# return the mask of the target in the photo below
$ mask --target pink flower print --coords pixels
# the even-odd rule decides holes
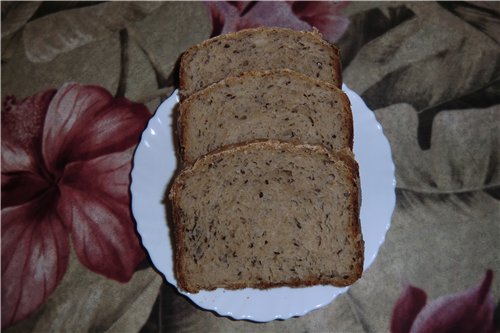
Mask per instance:
[[[449,332],[460,333],[470,332],[479,333],[495,333],[494,310],[494,304],[490,289],[493,277],[492,271],[488,270],[481,284],[463,293],[455,294],[441,297],[426,304],[426,293],[421,289],[411,286],[406,287],[402,294],[395,304],[392,316],[391,325],[391,333],[445,333]]]
[[[298,1],[267,1],[263,2],[249,1],[216,1],[212,2],[207,2],[210,12],[212,21],[212,36],[240,30],[247,28],[251,28],[263,26],[272,27],[284,27],[299,30],[311,30],[314,26],[323,34],[325,38],[331,42],[335,42],[343,35],[347,28],[349,23],[348,19],[340,15],[341,11],[348,5],[348,2]]]
[[[297,1],[291,2],[292,12],[301,20],[305,21],[312,27],[316,27],[328,41],[333,42],[337,41],[344,33],[347,29],[349,24],[349,19],[340,15],[343,9],[349,5],[349,2],[345,1],[338,2],[326,1]]]
[[[70,241],[80,262],[90,270],[121,282],[127,282],[144,256],[129,209],[129,175],[131,167],[131,150],[135,145],[150,115],[146,107],[121,98],[113,98],[104,88],[74,84],[67,84],[57,91],[51,90],[29,97],[18,103],[13,97],[8,97],[3,104],[2,117],[2,328],[25,318],[47,299],[62,279],[67,268],[70,251]]]

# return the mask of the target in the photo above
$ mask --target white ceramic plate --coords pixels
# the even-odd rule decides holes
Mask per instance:
[[[154,265],[164,276],[168,282],[176,286],[173,265],[173,255],[170,233],[167,223],[165,200],[168,186],[175,172],[177,165],[173,136],[173,112],[178,100],[177,91],[161,104],[149,122],[135,153],[133,169],[131,175],[132,210],[137,224],[138,231]],[[344,85],[343,89],[351,100],[354,119],[354,152],[360,167],[361,186],[362,190],[361,221],[363,235],[365,242],[365,256],[364,269],[366,270],[373,261],[389,227],[395,203],[395,190],[394,168],[389,144],[373,114],[358,95]],[[292,288],[284,287],[265,290],[252,289],[203,291],[193,294],[181,292],[202,308],[214,311],[223,316],[262,322],[299,316],[329,304],[336,296],[346,291],[347,287],[339,288],[331,286],[314,286],[303,288]]]

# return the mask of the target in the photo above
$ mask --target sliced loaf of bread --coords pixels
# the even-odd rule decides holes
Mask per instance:
[[[331,83],[339,87],[341,86],[341,66],[339,52],[337,48],[323,39],[320,33],[316,30],[309,32],[299,31],[283,28],[253,28],[218,36],[207,40],[190,48],[183,54],[180,65],[180,93],[182,98],[186,97],[199,90],[228,76],[235,76],[243,72],[254,70],[265,70],[283,68],[288,68]]]
[[[180,147],[183,160],[188,163],[209,152],[227,145],[259,139],[277,139],[286,141],[290,140],[313,144],[322,144],[332,150],[347,148],[352,149],[353,139],[353,123],[349,100],[343,92],[333,85],[297,72],[285,69],[271,71],[247,72],[237,77],[229,77],[192,95],[180,104],[178,123]]]
[[[351,284],[361,276],[363,263],[363,243],[359,221],[360,190],[358,182],[358,167],[349,148],[334,153],[321,146],[268,140],[235,145],[207,154],[182,171],[174,181],[170,193],[173,206],[175,273],[180,289],[195,293],[201,290],[212,290],[216,288],[236,289],[248,287],[265,288],[280,286],[294,287],[321,284],[344,286]]]

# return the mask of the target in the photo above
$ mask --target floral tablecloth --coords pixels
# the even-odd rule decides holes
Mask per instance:
[[[2,185],[1,230],[2,276],[2,330],[6,332],[259,332],[495,332],[500,326],[500,4],[496,2],[320,2],[1,2]],[[373,264],[351,288],[327,306],[298,318],[262,323],[232,320],[198,308],[164,280],[152,265],[139,239],[131,212],[129,186],[133,152],[151,114],[176,87],[178,58],[188,46],[221,33],[263,25],[309,29],[314,26],[341,49],[344,83],[361,96],[381,124],[390,143],[396,170],[396,204],[388,234]]]

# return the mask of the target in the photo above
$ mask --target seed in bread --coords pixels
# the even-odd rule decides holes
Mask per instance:
[[[259,139],[278,139],[284,141],[299,141],[303,143],[321,144],[332,150],[347,148],[352,149],[353,139],[353,130],[352,115],[348,98],[341,90],[331,84],[288,69],[270,71],[246,72],[237,77],[229,77],[192,95],[179,105],[179,137],[182,159],[189,164],[197,158],[213,150],[232,144]]]
[[[199,90],[228,76],[235,76],[243,72],[254,70],[266,70],[284,68],[288,68],[325,81],[330,82],[339,87],[341,86],[341,68],[339,52],[337,48],[323,39],[320,33],[315,29],[310,32],[279,28],[253,28],[218,36],[205,41],[188,49],[182,57],[180,65],[180,95],[184,98]]]
[[[321,146],[266,140],[231,146],[204,156],[182,171],[174,181],[170,193],[173,206],[175,270],[179,288],[189,292],[219,288],[236,289],[248,287],[263,288],[282,286],[295,287],[322,284],[345,286],[351,284],[361,276],[363,261],[363,243],[359,221],[359,199],[358,168],[349,148],[334,153]]]

